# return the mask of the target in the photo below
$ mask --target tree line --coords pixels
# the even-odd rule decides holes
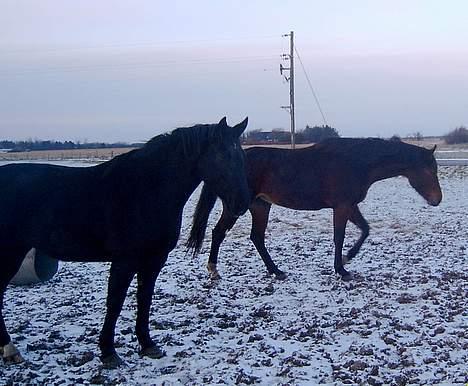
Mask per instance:
[[[0,143],[0,149],[4,149],[10,152],[44,151],[53,150],[91,149],[106,148],[141,147],[139,143],[128,144],[124,143],[115,143],[111,144],[102,142],[97,142],[85,143],[69,141],[35,140],[26,140],[20,141],[2,140]],[[269,132],[265,132],[261,130],[252,130],[246,133],[243,138],[243,143],[247,144],[252,143],[290,143],[290,133],[281,129],[275,129]],[[334,128],[327,125],[323,126],[307,126],[302,130],[296,131],[296,143],[314,143],[330,137],[338,137],[340,133]]]
[[[264,131],[260,129],[247,132],[243,138],[243,143],[248,144],[269,144],[267,143],[288,144],[291,142],[291,137],[289,132],[282,129],[275,129],[271,131]],[[321,126],[314,126],[312,127],[307,125],[304,129],[296,132],[296,143],[316,143],[331,137],[341,137],[337,129],[327,125]],[[461,144],[468,143],[468,128],[461,126],[440,137],[448,144]],[[419,141],[425,137],[419,132],[407,136],[406,138],[415,139]],[[394,135],[392,138],[401,137],[398,135]]]
[[[465,126],[461,126],[451,131],[451,132],[445,135],[444,139],[447,144],[457,144],[468,143],[468,130]]]
[[[11,152],[21,152],[39,150],[60,150],[83,149],[113,148],[140,147],[142,143],[134,143],[130,144],[124,143],[85,142],[85,143],[69,141],[33,140],[14,141],[8,140],[0,140],[0,149],[5,149]],[[291,141],[290,133],[281,129],[274,129],[271,131],[264,131],[259,129],[249,131],[243,135],[242,142],[245,144],[271,143],[284,144],[289,144]],[[327,125],[321,126],[307,126],[303,129],[296,132],[296,143],[300,144],[309,143],[316,143],[331,137],[341,137],[337,129]],[[446,134],[443,138],[447,144],[453,144],[468,143],[468,128],[461,126]],[[424,137],[419,132],[414,135],[416,139],[420,140]]]
[[[271,131],[264,131],[260,130],[253,130],[249,131],[244,135],[243,140],[244,144],[263,143],[291,143],[291,138],[290,133],[281,129],[275,129]],[[340,135],[337,129],[327,125],[321,126],[314,126],[312,127],[307,125],[303,130],[298,130],[296,133],[296,143],[315,143],[331,137],[339,137]]]
[[[2,140],[0,143],[0,149],[4,149],[10,152],[44,151],[47,150],[61,150],[84,149],[116,148],[129,147],[137,147],[141,145],[139,144],[112,143],[112,144],[100,142],[83,143],[79,142],[67,141],[35,140],[26,140],[20,141]]]

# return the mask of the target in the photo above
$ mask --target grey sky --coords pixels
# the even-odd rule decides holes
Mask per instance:
[[[378,136],[404,135],[418,131],[426,135],[439,135],[468,122],[468,2],[463,0],[441,1],[421,0],[363,1],[207,1],[120,1],[0,0],[0,139],[62,139],[115,142],[144,140],[171,128],[202,122],[213,122],[225,115],[233,123],[249,116],[249,129],[289,127],[289,116],[280,106],[288,103],[288,86],[279,75],[280,55],[288,50],[288,40],[280,36],[294,29],[297,47],[320,101],[328,122],[346,136]],[[323,123],[299,63],[296,62],[297,128]]]

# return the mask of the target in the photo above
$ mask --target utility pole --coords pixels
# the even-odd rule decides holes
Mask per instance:
[[[289,71],[289,78],[284,76],[287,82],[289,82],[290,88],[290,104],[287,106],[281,106],[282,108],[287,109],[290,113],[290,119],[291,141],[291,146],[294,150],[295,146],[295,107],[294,84],[294,31],[290,31],[290,33],[282,36],[285,37],[290,37],[290,53],[282,55],[283,59],[289,60],[290,67],[285,67],[280,63],[280,73],[282,76],[284,71]]]

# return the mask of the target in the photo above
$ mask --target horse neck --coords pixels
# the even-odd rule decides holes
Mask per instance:
[[[406,175],[407,170],[411,167],[411,164],[403,159],[401,159],[396,155],[394,159],[390,158],[386,158],[385,161],[370,168],[369,173],[370,182],[371,184],[377,181],[394,177],[398,176],[402,176]]]
[[[201,181],[197,168],[198,163],[195,157],[189,157],[181,150],[178,152],[173,152],[167,161],[168,163],[168,171],[171,179],[170,182],[171,185],[177,183],[179,190],[178,189],[179,194],[177,198],[173,197],[175,199],[179,199],[183,206]]]
[[[154,163],[155,155],[151,151],[143,152],[141,157],[142,163],[147,170],[149,176],[156,166],[156,168],[162,168],[161,174],[164,175],[163,179],[160,183],[164,183],[170,185],[171,199],[178,202],[183,206],[201,181],[197,170],[197,161],[196,157],[188,156],[181,147],[177,147],[168,152],[165,157],[160,157],[157,164]]]

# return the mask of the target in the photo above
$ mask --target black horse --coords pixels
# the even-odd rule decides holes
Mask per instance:
[[[0,167],[0,347],[5,361],[18,362],[23,359],[9,338],[1,312],[5,288],[19,268],[27,251],[33,246],[50,256],[56,256],[65,261],[111,261],[107,298],[107,311],[99,340],[102,361],[110,368],[122,363],[114,348],[114,331],[129,285],[136,273],[137,277],[137,304],[136,333],[141,349],[140,354],[155,358],[161,357],[164,353],[151,339],[148,326],[150,309],[155,281],[170,252],[175,246],[179,237],[183,206],[202,180],[222,198],[227,210],[236,218],[248,209],[249,197],[244,161],[244,154],[238,138],[247,126],[247,119],[234,127],[229,127],[224,117],[219,123],[175,129],[172,133],[156,136],[143,146],[97,166],[80,168],[58,166],[43,164],[13,164]]]
[[[431,205],[437,206],[443,198],[437,176],[437,165],[433,154],[435,147],[430,150],[398,141],[371,138],[367,139],[335,138],[327,140],[306,148],[295,150],[259,147],[250,148],[246,150],[247,175],[251,200],[249,210],[252,217],[252,227],[250,237],[270,273],[284,279],[285,275],[273,262],[265,246],[265,235],[271,204],[298,210],[318,210],[324,208],[333,208],[334,242],[335,246],[334,269],[345,280],[351,279],[351,275],[344,269],[343,264],[353,258],[358,252],[369,233],[369,226],[358,208],[358,204],[365,199],[369,187],[376,181],[400,175],[407,177],[412,187]],[[208,185],[204,185],[197,205],[190,237],[187,244],[197,254],[201,248],[207,225],[209,214],[217,199],[216,193]],[[216,267],[220,245],[224,239],[227,231],[235,224],[237,218],[231,215],[223,201],[223,212],[212,233],[212,240],[208,268],[213,278],[220,277]],[[361,236],[345,257],[341,256],[346,226],[349,220],[361,229]]]

